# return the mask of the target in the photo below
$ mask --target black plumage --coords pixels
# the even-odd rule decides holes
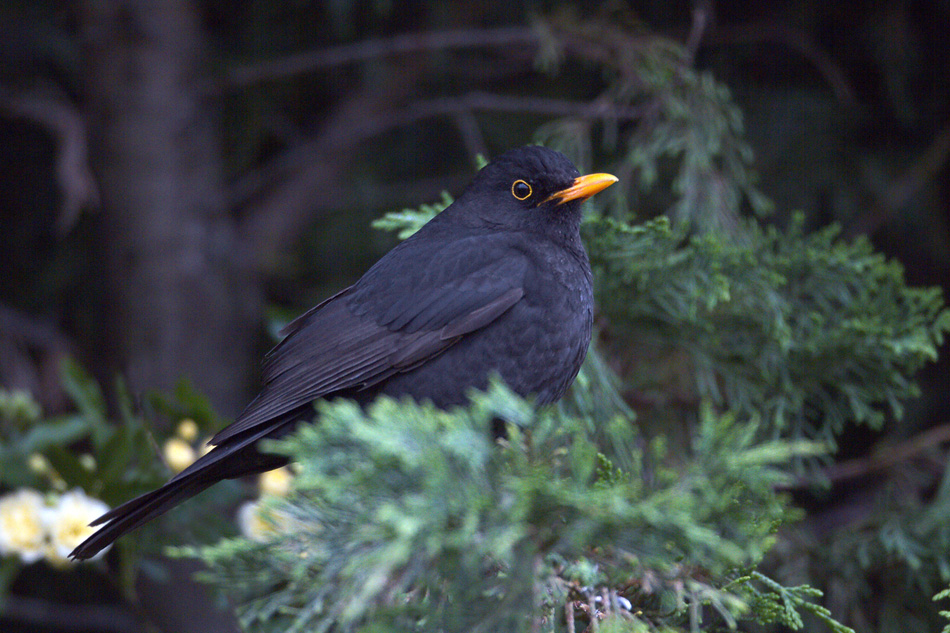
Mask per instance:
[[[211,438],[215,448],[157,490],[142,495],[106,513],[94,523],[105,525],[73,551],[73,558],[89,558],[121,536],[218,481],[276,468],[284,459],[256,450],[259,439],[280,437],[313,416],[312,402],[317,398],[346,397],[365,403],[380,394],[428,399],[441,408],[464,404],[471,388],[486,388],[490,375],[497,374],[515,391],[545,404],[559,399],[577,374],[590,342],[593,304],[590,266],[580,238],[581,201],[617,181],[607,173],[581,177],[571,162],[560,153],[540,147],[524,147],[505,153],[482,169],[454,203],[378,261],[359,281],[300,316],[285,329],[286,337],[265,357],[262,390],[235,422]]]

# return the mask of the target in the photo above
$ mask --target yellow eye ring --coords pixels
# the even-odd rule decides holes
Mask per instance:
[[[512,184],[511,190],[512,196],[521,201],[525,200],[531,196],[533,192],[532,187],[526,181],[519,179]]]

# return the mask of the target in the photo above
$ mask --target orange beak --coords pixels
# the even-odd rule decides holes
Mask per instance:
[[[584,200],[605,189],[618,181],[618,177],[605,173],[596,173],[578,177],[573,182],[571,186],[555,193],[548,197],[544,202],[554,200],[558,200],[558,205],[574,200]]]

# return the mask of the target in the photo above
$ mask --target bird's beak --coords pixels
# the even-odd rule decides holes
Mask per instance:
[[[605,173],[596,173],[578,177],[573,182],[571,186],[552,194],[543,202],[548,202],[552,200],[557,200],[558,205],[574,200],[584,200],[605,189],[618,181],[617,177],[613,175]]]

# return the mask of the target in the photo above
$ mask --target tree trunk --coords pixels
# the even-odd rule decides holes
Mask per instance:
[[[259,279],[244,252],[223,202],[223,181],[215,105],[201,96],[201,26],[194,7],[186,0],[89,0],[83,4],[83,27],[93,159],[102,189],[104,235],[103,256],[110,294],[103,308],[103,346],[113,371],[121,371],[135,391],[172,386],[180,377],[188,377],[224,413],[234,415],[244,402],[250,370],[255,366],[253,333],[261,312]]]
[[[102,311],[102,348],[110,370],[122,372],[135,392],[171,386],[186,376],[225,414],[234,415],[245,401],[249,372],[255,366],[253,336],[261,311],[260,280],[246,255],[223,203],[223,177],[214,103],[208,103],[201,95],[201,27],[194,7],[186,0],[86,0],[82,14],[88,110],[94,166],[101,184],[103,224],[102,262],[109,289]],[[148,621],[164,630],[185,633],[229,633],[238,630],[232,615],[217,611],[203,589],[190,580],[193,562],[169,561],[170,584],[139,583],[141,606]]]

